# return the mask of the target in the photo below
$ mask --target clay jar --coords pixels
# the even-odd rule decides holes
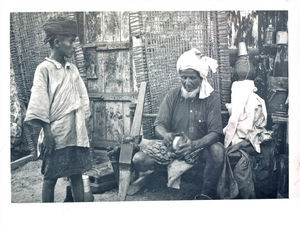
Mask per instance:
[[[252,80],[254,75],[255,75],[255,68],[253,64],[250,61],[246,46],[245,42],[241,42],[240,41],[239,46],[238,58],[235,64],[235,69],[234,69],[236,77],[237,75],[238,80],[245,80],[247,79]]]

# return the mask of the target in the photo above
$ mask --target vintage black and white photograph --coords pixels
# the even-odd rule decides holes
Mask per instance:
[[[289,198],[289,98],[288,11],[234,10],[230,11],[127,11],[51,12],[10,12],[10,79],[11,203],[140,201],[173,200],[268,199]]]

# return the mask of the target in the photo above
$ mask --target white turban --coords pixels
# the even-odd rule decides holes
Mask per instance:
[[[202,99],[208,97],[214,89],[212,87],[207,80],[207,76],[209,71],[209,67],[211,69],[213,73],[215,73],[218,66],[217,61],[217,60],[211,58],[206,56],[203,56],[199,50],[195,48],[192,48],[192,49],[183,53],[179,58],[177,62],[177,72],[181,71],[179,70],[193,69],[199,72],[200,76],[203,78],[202,83],[200,89],[199,98]]]

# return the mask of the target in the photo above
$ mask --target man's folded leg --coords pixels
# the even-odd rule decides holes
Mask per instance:
[[[135,154],[133,158],[133,164],[137,173],[138,177],[129,187],[127,193],[127,195],[133,195],[137,193],[142,188],[146,185],[146,183],[151,175],[154,171],[154,167],[156,163],[155,160],[145,154],[144,152],[140,151]]]
[[[203,176],[203,182],[202,186],[201,193],[194,198],[196,199],[205,199],[216,198],[216,190],[218,181],[221,174],[223,164],[224,160],[224,148],[222,144],[218,142],[218,143],[213,144],[208,148],[204,150],[202,159],[206,161]]]

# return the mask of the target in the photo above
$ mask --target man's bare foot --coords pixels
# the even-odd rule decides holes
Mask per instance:
[[[141,188],[145,186],[149,177],[154,171],[153,170],[149,170],[144,172],[139,172],[139,176],[129,187],[127,191],[127,195],[133,195],[137,193],[137,192],[141,190]]]

